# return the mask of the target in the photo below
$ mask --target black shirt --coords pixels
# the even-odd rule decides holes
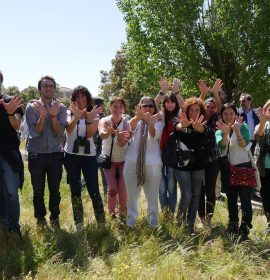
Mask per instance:
[[[7,150],[18,150],[19,148],[20,141],[18,137],[17,131],[11,126],[8,115],[3,105],[4,104],[0,104],[0,152],[1,154]],[[0,100],[3,99],[7,104],[12,98],[12,97],[5,94],[1,94],[0,96]],[[23,116],[23,112],[21,108],[19,108],[14,112],[21,115],[21,117]]]
[[[186,145],[188,149],[190,149],[194,150],[195,158],[195,159],[192,163],[188,163],[186,166],[176,169],[189,171],[196,170],[200,170],[205,168],[205,161],[204,150],[203,152],[204,147],[202,146],[204,137],[204,133],[200,133],[195,131],[191,124],[186,130],[182,131],[177,131],[175,128],[178,123],[179,123],[179,119],[176,117],[173,121],[174,132],[177,139],[178,139]]]

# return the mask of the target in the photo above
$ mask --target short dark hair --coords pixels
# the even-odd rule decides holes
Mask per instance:
[[[42,76],[38,82],[38,90],[41,90],[41,84],[45,79],[48,80],[52,81],[54,84],[54,89],[56,89],[56,83],[53,77],[52,77],[48,75],[44,76]]]
[[[93,104],[99,106],[104,104],[104,98],[97,96],[98,97],[93,97]]]
[[[125,100],[121,97],[117,97],[117,96],[113,98],[110,102],[110,106],[112,106],[114,103],[119,102],[122,104],[125,109],[126,109],[126,104]]]
[[[71,102],[75,102],[78,95],[81,94],[85,95],[87,99],[87,111],[91,111],[93,109],[92,102],[93,99],[91,94],[89,90],[85,87],[81,85],[80,85],[75,88],[74,89],[71,96]]]
[[[3,80],[3,74],[1,70],[0,72],[0,81],[2,84]]]

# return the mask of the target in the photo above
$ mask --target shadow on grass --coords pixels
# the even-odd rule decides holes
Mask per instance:
[[[30,273],[34,276],[37,270],[38,264],[35,253],[30,234],[30,229],[26,228],[23,233],[23,237],[20,237],[16,234],[11,234],[0,228],[0,279],[9,279],[13,277],[19,276],[22,274],[26,274]]]

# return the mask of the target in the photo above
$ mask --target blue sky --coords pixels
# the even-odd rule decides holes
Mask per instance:
[[[46,74],[53,76],[59,85],[73,88],[80,84],[86,86],[94,96],[98,94],[100,82],[100,70],[111,70],[111,61],[114,57],[116,52],[126,40],[125,24],[122,15],[118,9],[114,0],[49,0],[45,1],[33,0],[11,0],[1,1],[0,18],[1,35],[0,48],[0,68],[4,75],[4,87],[15,85],[22,90],[30,85],[36,86],[40,77]]]

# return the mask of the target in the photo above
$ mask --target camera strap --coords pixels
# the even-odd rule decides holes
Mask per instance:
[[[110,155],[109,156],[111,161],[113,146],[114,142],[115,134],[113,134],[111,135],[112,139],[110,153]],[[122,121],[122,117],[121,120],[117,123],[118,124],[114,126],[114,130],[115,128],[116,130]],[[112,119],[111,120],[112,122]]]
[[[77,122],[77,139],[79,137],[78,132],[79,130],[80,118]],[[86,129],[85,138],[87,135],[87,120],[85,117],[85,123]]]

